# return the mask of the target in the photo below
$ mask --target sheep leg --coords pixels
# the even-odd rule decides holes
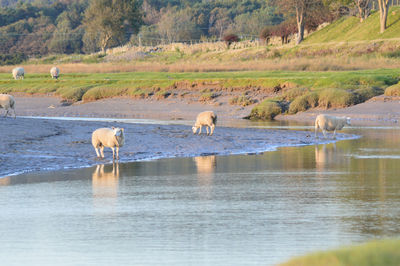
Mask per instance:
[[[333,135],[333,139],[336,139],[336,135],[335,137],[336,133],[336,129],[335,128]]]
[[[4,117],[8,117],[7,116],[9,112],[8,108],[7,110],[6,108],[6,112],[4,116]]]
[[[206,126],[206,130],[208,136],[209,134],[209,126]]]
[[[104,147],[103,144],[100,148],[101,157],[104,158]]]
[[[324,129],[322,129],[323,134],[325,139],[327,139],[327,137],[326,132],[328,132]]]
[[[16,114],[15,109],[13,109],[14,113],[14,119],[16,119]]]
[[[116,147],[116,155],[118,161],[119,159],[119,147]]]
[[[315,124],[315,138],[318,138],[318,129],[319,127],[317,121]]]
[[[199,134],[198,132],[199,136],[201,134],[202,126],[200,124],[199,130]]]
[[[210,136],[213,135],[214,129],[215,129],[215,125],[212,125],[211,127],[211,131]]]
[[[99,150],[98,152],[98,147],[95,147],[95,152],[96,150],[97,157],[100,157]]]
[[[111,147],[113,154],[113,161],[115,158],[115,148],[113,147]]]

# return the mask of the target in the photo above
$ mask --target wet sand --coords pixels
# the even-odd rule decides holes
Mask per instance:
[[[33,171],[52,170],[90,166],[101,163],[108,163],[112,161],[112,154],[111,149],[105,148],[105,159],[99,161],[91,144],[91,134],[95,128],[116,126],[125,128],[125,146],[120,149],[120,162],[126,162],[161,158],[188,157],[214,154],[219,155],[258,153],[286,146],[309,145],[317,143],[310,131],[278,130],[246,128],[239,128],[217,127],[213,136],[199,135],[193,135],[190,126],[180,125],[131,124],[127,123],[76,121],[26,118],[17,117],[17,119],[9,118],[1,118],[0,137],[0,176],[4,176]],[[339,134],[338,139],[354,138],[354,135]]]
[[[220,127],[228,121],[232,124],[248,114],[251,107],[242,108],[229,105],[209,105],[198,103],[190,103],[167,99],[161,101],[135,100],[124,98],[115,98],[88,103],[63,106],[59,97],[31,97],[17,94],[16,105],[17,119],[7,118],[0,118],[1,125],[0,130],[0,177],[23,172],[81,167],[110,162],[112,158],[111,149],[106,149],[106,159],[102,161],[97,160],[91,142],[91,134],[96,128],[115,126],[124,127],[126,131],[126,144],[120,151],[121,162],[148,160],[159,158],[186,157],[213,154],[220,155],[255,153],[276,149],[278,147],[315,144],[322,142],[315,139],[310,131],[281,130]],[[353,125],[386,124],[396,125],[400,117],[400,99],[380,96],[368,102],[340,110],[312,110],[291,116],[278,116],[279,120],[293,120],[303,122],[312,122],[317,114],[322,113],[351,116]],[[77,121],[22,118],[21,116],[60,117],[94,117],[111,118],[134,118],[176,121],[185,120],[187,125],[165,125]],[[192,135],[190,126],[197,113],[204,110],[214,110],[218,115],[218,124],[213,137]],[[338,139],[354,138],[350,135],[339,134]]]

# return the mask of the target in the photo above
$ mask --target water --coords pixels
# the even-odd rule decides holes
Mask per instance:
[[[399,128],[348,128],[347,133],[361,134],[364,138],[325,145],[285,148],[259,155],[185,158],[98,166],[85,169],[22,175],[1,179],[0,194],[1,207],[0,216],[1,265],[272,265],[309,252],[364,242],[373,239],[400,236],[400,169]]]

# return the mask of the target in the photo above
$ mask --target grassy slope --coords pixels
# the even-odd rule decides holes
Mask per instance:
[[[400,7],[392,7],[390,10],[388,15],[387,28],[383,34],[379,33],[380,28],[379,19],[379,12],[375,12],[369,17],[361,23],[359,19],[355,17],[343,17],[335,22],[320,30],[310,35],[302,44],[309,44],[333,42],[344,42],[361,41],[387,39],[400,38]]]
[[[298,258],[295,258],[286,263],[281,264],[287,266],[318,266],[322,265],[339,266],[354,266],[358,265],[369,266],[392,266],[399,265],[400,259],[400,240],[386,240],[384,241],[375,241],[355,247],[344,248],[332,251],[321,252]]]

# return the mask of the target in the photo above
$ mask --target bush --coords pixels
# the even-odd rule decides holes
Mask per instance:
[[[318,106],[320,106],[328,109],[329,108],[340,108],[347,107],[353,105],[357,103],[358,97],[354,94],[345,90],[341,89],[336,89],[330,88],[332,89],[326,89],[321,91],[319,94]]]
[[[253,108],[250,115],[250,119],[272,120],[273,120],[275,116],[281,114],[282,112],[282,107],[281,107],[279,102],[269,99],[267,99],[260,104]]]
[[[310,108],[314,108],[314,107],[318,106],[318,98],[319,98],[317,93],[313,92],[314,93],[308,93],[295,99],[290,103],[289,110],[288,109],[289,114],[296,114],[294,113],[305,111]]]
[[[209,101],[219,96],[217,93],[207,92],[205,93],[204,93],[200,96],[199,100],[202,101]]]
[[[61,88],[57,89],[56,93],[61,96],[64,100],[68,100],[74,102],[76,102],[82,100],[83,95],[90,89],[90,87],[84,88],[79,87],[77,88]]]
[[[386,89],[384,93],[387,96],[400,96],[400,81],[399,83],[391,86],[387,88]]]
[[[286,91],[281,95],[282,99],[290,102],[297,98],[298,97],[308,93],[309,91],[308,89],[304,88],[293,88],[291,89]]]
[[[16,53],[12,54],[0,54],[0,65],[14,65],[19,64],[27,60],[29,58],[23,53]]]
[[[229,102],[232,105],[247,106],[252,104],[256,102],[255,100],[245,95],[241,95],[243,96],[236,96],[230,99]]]
[[[384,93],[384,90],[380,88],[376,87],[364,87],[366,88],[361,88],[354,91],[354,92],[358,97],[358,103],[361,103],[366,101],[376,96],[380,95]]]

